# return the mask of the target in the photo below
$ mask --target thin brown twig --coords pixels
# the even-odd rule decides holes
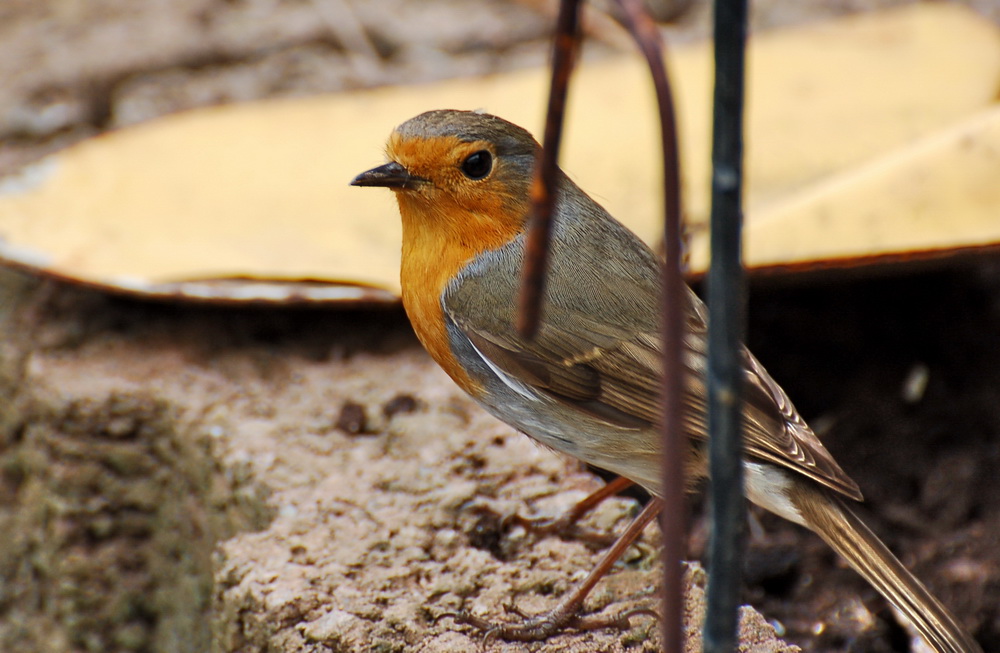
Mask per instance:
[[[590,3],[587,11],[581,18],[580,24],[582,33],[587,39],[598,41],[617,50],[626,50],[632,47],[632,39],[625,29],[608,13],[606,3]],[[561,0],[514,0],[518,3],[531,8],[549,19],[557,19]]]
[[[539,329],[551,233],[552,216],[555,200],[552,190],[556,187],[558,150],[560,146],[568,85],[580,42],[579,17],[581,0],[562,0],[555,36],[549,101],[543,143],[531,188],[532,212],[531,225],[527,235],[519,301],[517,329],[527,338],[533,338]]]

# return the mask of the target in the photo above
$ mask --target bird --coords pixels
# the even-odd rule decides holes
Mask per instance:
[[[555,194],[553,230],[540,329],[531,340],[516,329],[517,296],[531,206],[530,189],[540,146],[528,130],[493,115],[479,111],[435,110],[415,116],[393,129],[386,146],[387,162],[354,177],[352,186],[389,188],[394,192],[402,222],[401,301],[419,341],[456,384],[491,414],[548,447],[636,482],[655,496],[660,496],[661,342],[659,315],[662,297],[661,262],[655,253],[559,170]],[[955,616],[898,560],[847,504],[863,498],[858,485],[844,472],[758,360],[744,347],[741,354],[745,377],[742,419],[745,496],[754,504],[817,533],[912,623],[930,646],[940,653],[976,653],[982,649]],[[686,486],[692,490],[707,477],[707,310],[698,296],[687,286],[683,306],[670,309],[684,311],[682,404]]]

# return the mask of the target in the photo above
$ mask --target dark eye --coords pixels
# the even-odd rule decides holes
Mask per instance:
[[[470,179],[477,180],[484,178],[491,172],[492,168],[493,158],[490,152],[485,150],[480,150],[468,156],[462,163],[461,168],[464,174]]]

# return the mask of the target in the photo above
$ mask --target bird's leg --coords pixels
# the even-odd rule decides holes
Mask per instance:
[[[633,485],[632,481],[623,477],[617,477],[575,504],[571,509],[556,517],[527,518],[515,513],[504,518],[502,524],[505,530],[510,526],[517,525],[536,535],[549,535],[553,534],[561,536],[571,534],[574,538],[593,545],[608,546],[616,540],[613,535],[580,528],[576,526],[577,522],[606,499],[615,495]]]
[[[638,608],[624,611],[608,616],[580,616],[579,612],[587,596],[597,583],[610,569],[630,545],[636,541],[645,527],[654,519],[662,507],[662,501],[654,498],[644,508],[601,559],[593,570],[569,595],[550,611],[530,617],[515,607],[507,608],[525,619],[521,624],[491,622],[465,610],[442,615],[438,618],[453,617],[458,623],[470,625],[485,633],[487,638],[495,637],[512,641],[542,641],[566,628],[585,630],[608,628],[626,629],[630,627],[630,618],[640,615],[657,617],[657,613],[650,608]]]

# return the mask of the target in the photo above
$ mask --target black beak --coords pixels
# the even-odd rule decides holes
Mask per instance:
[[[412,175],[401,165],[393,161],[383,165],[364,172],[358,175],[349,183],[354,186],[373,187],[399,188],[406,189],[412,188],[417,184],[428,180]]]

